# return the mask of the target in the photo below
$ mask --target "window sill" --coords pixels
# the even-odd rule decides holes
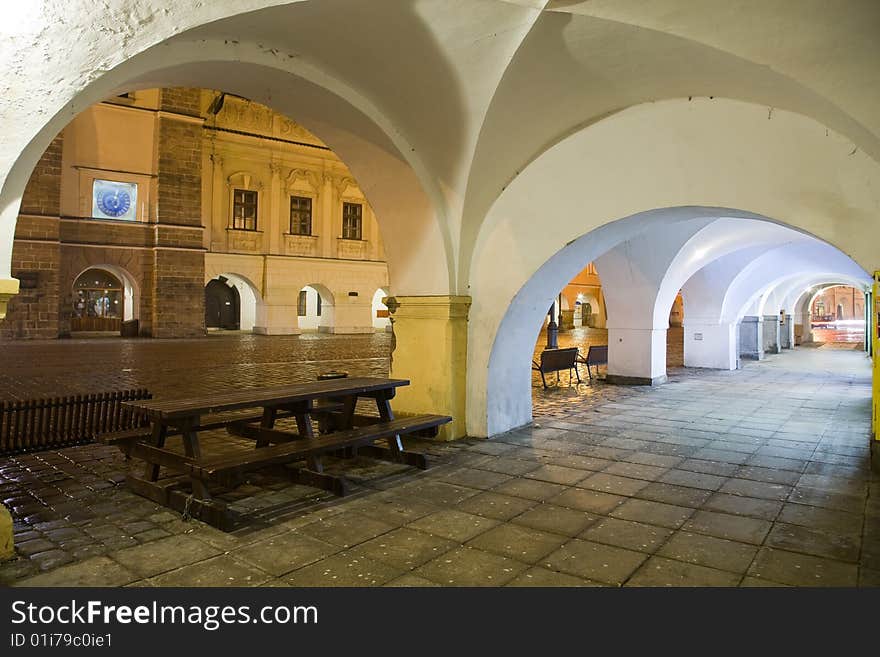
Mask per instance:
[[[255,233],[263,233],[264,231],[257,229],[247,229],[241,228],[227,227],[226,230],[232,232]]]

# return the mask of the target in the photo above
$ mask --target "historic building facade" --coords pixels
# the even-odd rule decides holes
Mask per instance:
[[[388,291],[388,272],[375,215],[348,169],[328,147],[291,120],[247,99],[206,90],[180,88],[131,92],[87,108],[58,135],[39,162],[26,189],[16,229],[12,266],[22,285],[0,330],[3,339],[52,338],[88,331],[121,331],[156,337],[193,337],[205,334],[205,328],[235,328],[267,334],[289,334],[311,329],[357,333],[385,327],[388,320],[380,300]]]

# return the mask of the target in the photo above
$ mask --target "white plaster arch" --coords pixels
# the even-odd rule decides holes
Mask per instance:
[[[15,161],[0,190],[0,249],[4,249],[4,237],[11,241],[22,191],[42,151],[79,111],[105,98],[130,90],[177,86],[215,88],[245,96],[292,117],[329,145],[345,161],[377,215],[391,273],[416,293],[448,293],[453,277],[453,258],[442,196],[418,159],[418,153],[370,101],[350,87],[304,61],[293,57],[283,62],[255,44],[204,40],[196,42],[180,40],[154,47],[122,63],[87,85],[68,106],[51,118]],[[9,264],[0,256],[0,278]]]
[[[209,277],[206,266],[205,285],[211,280],[218,280],[221,276],[227,280],[227,284],[237,288],[239,295],[239,329],[243,331],[252,331],[265,317],[265,303],[259,289],[248,276],[227,270]]]
[[[307,316],[297,316],[297,322],[300,329],[315,330],[322,332],[332,332],[335,327],[335,298],[330,288],[323,284],[312,282],[302,286],[301,291],[307,291]],[[319,296],[321,300],[321,316],[313,316],[311,312],[313,295]]]
[[[868,270],[877,255],[871,241],[863,238],[871,233],[880,197],[880,166],[843,137],[802,115],[776,110],[768,120],[767,108],[731,100],[692,99],[661,101],[630,108],[588,126],[549,148],[527,166],[497,198],[481,227],[471,263],[469,285],[473,298],[469,318],[467,423],[469,435],[490,435],[530,421],[527,371],[518,372],[510,346],[527,344],[540,321],[508,319],[521,313],[542,315],[553,295],[583,265],[639,231],[625,231],[619,218],[652,215],[657,222],[661,208],[678,208],[678,219],[727,216],[769,220],[815,237],[845,251]],[[593,235],[596,247],[581,250],[578,263],[562,268],[562,264],[583,235]],[[496,390],[496,381],[504,381],[510,393]],[[515,267],[497,267],[499,262],[515,263]],[[513,328],[521,320],[530,327]],[[558,257],[551,269],[544,264]],[[540,207],[540,221],[533,210]]]

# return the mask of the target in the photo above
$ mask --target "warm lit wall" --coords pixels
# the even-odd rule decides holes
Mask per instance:
[[[849,320],[853,319],[860,320],[864,319],[864,293],[851,287],[845,286],[836,286],[827,289],[817,296],[812,305],[812,317],[831,315],[838,319]],[[838,318],[837,313],[838,306],[842,307],[842,315]]]

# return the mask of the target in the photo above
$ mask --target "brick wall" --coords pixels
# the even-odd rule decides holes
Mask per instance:
[[[201,230],[174,228],[174,226],[201,227],[201,201],[202,126],[199,122],[171,116],[161,116],[159,120],[158,145],[157,214],[160,226],[156,226],[152,293],[154,300],[152,311],[152,336],[157,337],[190,337],[204,335],[204,255]],[[200,97],[199,89],[162,89],[161,110],[198,116]]]
[[[37,164],[24,191],[20,210],[21,214],[56,216],[60,215],[60,197],[61,163],[63,144],[63,133],[54,139]]]
[[[58,239],[60,203],[61,160],[64,136],[59,135],[52,142],[38,162],[24,191],[20,212],[16,227],[11,266],[12,275],[22,280],[21,292],[10,300],[5,321],[0,321],[0,339],[57,338],[59,318],[58,274],[60,258]],[[30,281],[35,287],[27,287]]]
[[[205,335],[204,318],[204,251],[159,249],[154,252],[155,256],[153,296],[152,336],[159,338],[199,337]]]
[[[59,267],[60,259],[58,237],[58,217],[20,216],[16,226],[16,236],[12,256],[12,274],[21,280],[21,291],[10,300],[6,319],[0,322],[0,338],[5,339],[57,338],[59,327]],[[28,288],[29,282],[35,286]]]

